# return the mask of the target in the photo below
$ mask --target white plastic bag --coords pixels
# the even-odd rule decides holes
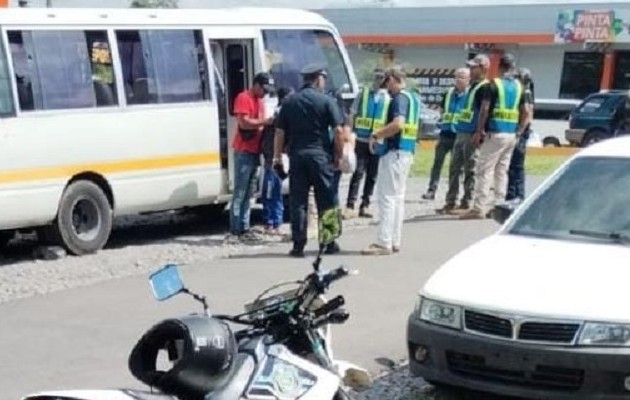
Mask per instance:
[[[354,134],[352,134],[350,140],[344,143],[342,158],[340,162],[340,169],[342,173],[353,173],[356,169],[357,161],[355,151],[355,142],[356,138]]]

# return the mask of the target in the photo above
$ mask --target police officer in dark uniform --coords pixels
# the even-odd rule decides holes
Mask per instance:
[[[335,173],[343,152],[343,117],[338,106],[333,98],[325,93],[327,73],[324,65],[309,65],[301,71],[304,79],[304,85],[299,92],[287,99],[278,115],[274,156],[274,168],[283,168],[281,154],[286,141],[288,145],[291,224],[293,248],[289,254],[295,257],[303,257],[307,238],[307,221],[308,195],[311,185],[314,189],[318,212],[320,219],[324,212],[338,207],[335,184]],[[332,254],[339,251],[339,247],[334,241],[326,248],[326,253]],[[333,130],[333,138],[329,132],[329,128]]]

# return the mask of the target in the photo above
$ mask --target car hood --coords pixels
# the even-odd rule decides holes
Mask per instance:
[[[451,259],[435,272],[423,288],[422,293],[430,298],[485,310],[541,317],[601,321],[630,322],[630,246],[542,239],[506,234],[496,234],[471,246]]]

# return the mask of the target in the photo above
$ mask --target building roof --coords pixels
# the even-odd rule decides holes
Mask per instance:
[[[428,0],[412,8],[391,7],[386,10],[379,8],[364,8],[350,9],[346,8],[324,9],[317,10],[337,26],[347,43],[443,44],[480,43],[518,43],[549,44],[553,42],[559,11],[567,9],[623,10],[630,13],[630,1],[586,2],[558,2],[530,0],[515,0],[508,5],[504,0],[500,6],[496,0],[444,0],[439,6],[435,0]]]
[[[134,9],[112,8],[14,8],[0,9],[0,17],[3,25],[53,25],[74,24],[78,25],[99,24],[114,24],[125,25],[130,24],[159,25],[163,24],[174,25],[233,25],[242,24],[265,25],[290,25],[305,24],[319,26],[330,26],[329,22],[318,13],[299,9],[258,7],[254,8],[189,9],[148,9],[140,8]]]

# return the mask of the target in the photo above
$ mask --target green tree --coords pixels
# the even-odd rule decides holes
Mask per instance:
[[[130,7],[133,8],[178,8],[178,0],[132,0]]]

